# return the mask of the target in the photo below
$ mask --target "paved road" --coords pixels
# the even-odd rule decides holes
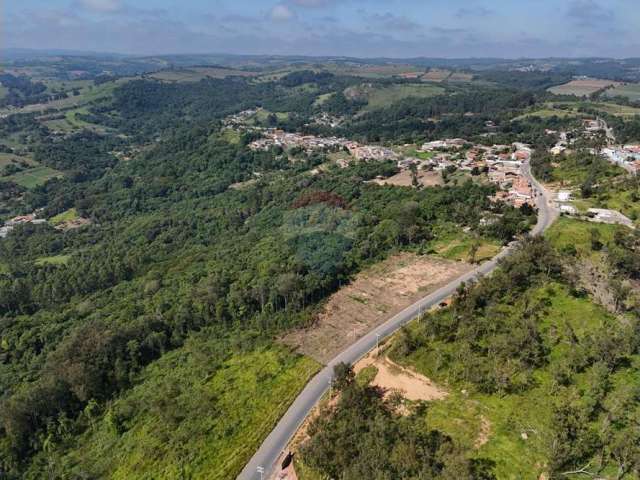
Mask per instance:
[[[264,468],[264,480],[269,478],[280,455],[306,417],[328,388],[334,366],[341,362],[353,364],[375,347],[378,339],[382,340],[430,308],[440,303],[454,293],[459,285],[487,274],[496,268],[499,260],[510,254],[512,246],[504,249],[493,259],[484,263],[474,270],[459,277],[450,283],[420,300],[393,317],[358,340],[332,360],[308,383],[292,404],[274,429],[265,440],[237,478],[241,480],[259,480],[258,466]],[[525,164],[522,171],[539,193],[536,198],[538,209],[538,222],[532,230],[532,235],[539,235],[558,217],[549,194],[532,176],[529,165]]]

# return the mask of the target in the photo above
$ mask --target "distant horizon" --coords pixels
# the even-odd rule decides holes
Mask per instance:
[[[528,58],[628,58],[638,56],[640,51],[640,11],[635,0],[526,0],[519,2],[504,0],[451,0],[445,4],[421,0],[248,0],[239,3],[228,0],[193,0],[181,3],[175,0],[23,0],[19,2],[5,2],[3,9],[4,28],[1,34],[4,47],[92,51],[142,56],[222,52],[230,54],[296,56],[343,56],[357,58],[493,58],[509,59]]]
[[[247,53],[232,53],[216,51],[206,52],[181,52],[169,53],[165,52],[145,53],[128,53],[104,50],[103,51],[89,50],[26,47],[9,47],[0,48],[0,52],[20,52],[44,55],[85,56],[116,56],[136,58],[161,57],[202,56],[257,57],[327,59],[362,60],[386,60],[397,61],[426,60],[471,61],[476,60],[489,61],[493,60],[518,62],[519,61],[537,61],[548,60],[552,61],[573,60],[614,60],[619,61],[640,60],[640,53],[634,57],[621,57],[589,55],[583,56],[512,57],[480,56],[462,56],[458,57],[448,56],[414,56],[410,57],[392,56],[357,56],[333,55],[291,54],[275,54],[263,53],[259,54]]]

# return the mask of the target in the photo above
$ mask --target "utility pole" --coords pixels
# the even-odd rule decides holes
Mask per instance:
[[[264,467],[260,466],[257,467],[257,472],[258,472],[260,476],[260,480],[263,480],[263,476],[265,469],[264,471]]]
[[[329,387],[329,391],[330,395],[329,396],[329,400],[331,400],[332,396],[332,377],[330,377],[330,379],[328,381]]]
[[[376,335],[376,356],[380,355],[379,354],[379,343],[380,335],[378,332]]]

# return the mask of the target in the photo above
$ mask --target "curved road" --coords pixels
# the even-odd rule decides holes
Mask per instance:
[[[342,362],[352,365],[376,346],[378,340],[382,340],[390,335],[425,311],[438,304],[453,294],[461,283],[473,280],[489,273],[495,269],[499,260],[509,255],[514,244],[504,249],[492,259],[484,263],[472,271],[461,276],[415,303],[363,336],[328,363],[320,372],[313,377],[301,392],[239,475],[239,480],[257,480],[270,478],[276,462],[287,445],[306,417],[328,388],[334,366]],[[527,163],[522,166],[523,173],[531,183],[536,193],[536,202],[538,209],[538,221],[530,234],[538,235],[548,228],[558,217],[549,194],[533,177],[530,171],[530,167]],[[263,478],[258,471],[263,468]]]

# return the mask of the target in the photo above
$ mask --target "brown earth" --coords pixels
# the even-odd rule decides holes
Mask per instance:
[[[366,367],[375,366],[378,372],[370,384],[381,387],[389,393],[397,391],[405,398],[412,401],[422,400],[427,401],[439,400],[445,398],[448,394],[445,390],[434,384],[430,379],[419,373],[411,369],[401,366],[394,362],[385,355],[378,355],[375,350],[354,365],[354,371],[357,373]]]
[[[456,262],[430,256],[421,256],[410,253],[403,253],[394,256],[357,275],[353,282],[342,288],[331,296],[323,309],[309,328],[301,329],[286,334],[280,341],[325,364],[357,339],[418,300],[472,269],[472,265],[462,262]]]

